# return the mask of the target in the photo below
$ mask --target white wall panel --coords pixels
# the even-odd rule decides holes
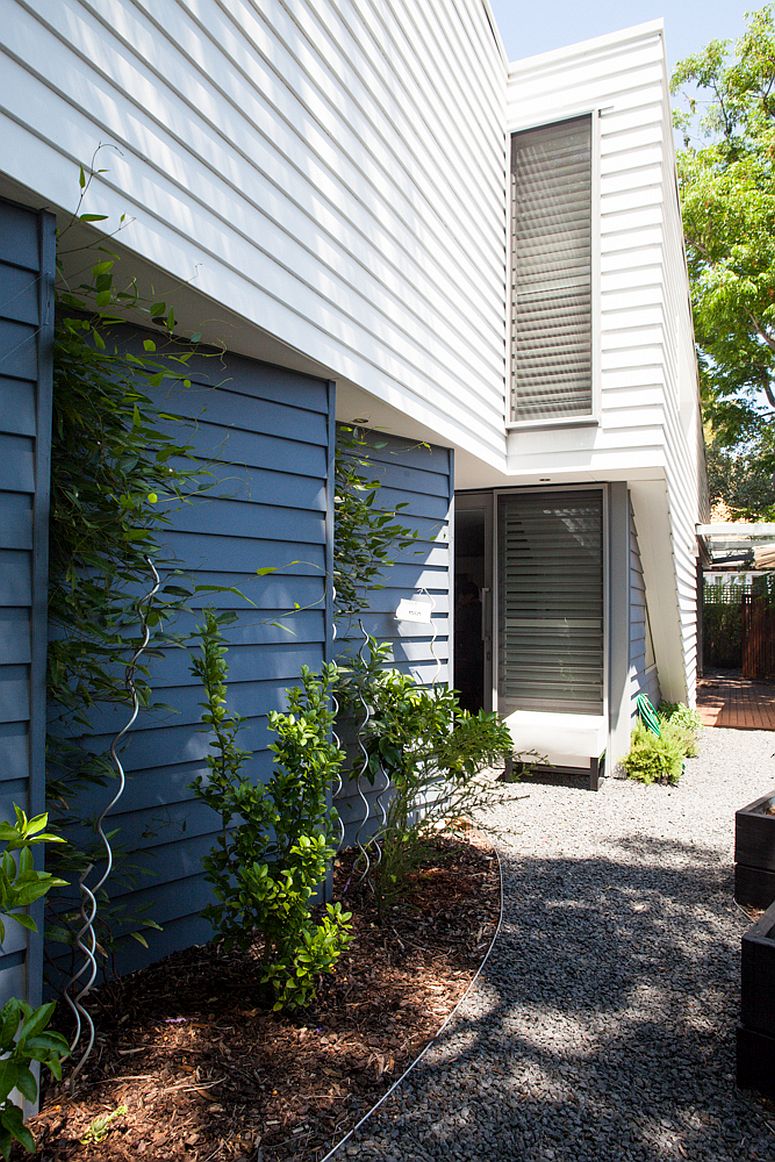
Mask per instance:
[[[598,426],[565,439],[557,429],[509,433],[509,469],[515,476],[562,474],[562,479],[611,477],[645,482],[633,490],[633,504],[642,542],[643,572],[650,599],[661,612],[654,638],[664,694],[673,698],[693,698],[696,652],[695,569],[696,539],[694,533],[702,475],[698,454],[700,432],[695,364],[681,226],[674,174],[674,155],[662,29],[659,22],[513,64],[509,73],[507,111],[509,131],[594,109],[599,119],[599,329],[598,374],[600,405]]]
[[[227,0],[69,0],[0,0],[1,46],[5,52],[0,138],[5,173],[57,208],[73,208],[78,196],[77,165],[88,162],[100,142],[119,147],[102,151],[87,209],[135,219],[122,234],[122,243],[214,301],[360,388],[436,429],[441,437],[497,464],[504,453],[505,213],[504,62],[480,0]],[[20,139],[35,148],[14,149]]]

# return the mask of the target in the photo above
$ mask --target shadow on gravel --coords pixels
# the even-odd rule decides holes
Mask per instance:
[[[457,1026],[441,1038],[431,1064],[422,1064],[379,1118],[365,1126],[356,1143],[357,1158],[411,1159],[573,1159],[579,1162],[684,1158],[717,1162],[775,1158],[775,1141],[755,1103],[739,1095],[734,1086],[734,1037],[739,995],[739,938],[747,923],[732,901],[731,871],[712,849],[634,836],[612,848],[610,857],[580,860],[503,857],[505,898],[503,930],[474,995]]]

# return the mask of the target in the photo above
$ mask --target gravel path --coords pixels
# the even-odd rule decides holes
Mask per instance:
[[[724,1162],[775,1158],[775,1116],[753,1099],[741,1096],[734,1086],[734,1031],[738,1007],[740,935],[749,924],[732,900],[733,811],[775,786],[775,734],[714,729],[703,732],[700,759],[691,760],[678,788],[649,787],[609,778],[597,795],[578,785],[524,785],[513,789],[521,798],[493,811],[504,870],[504,925],[493,955],[458,1016],[410,1077],[338,1156],[394,1162],[429,1162],[442,1159],[599,1162],[642,1162],[678,1158]]]

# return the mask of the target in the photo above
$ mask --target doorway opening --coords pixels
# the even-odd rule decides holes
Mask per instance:
[[[492,593],[491,589],[492,551],[492,494],[459,494],[456,500],[455,548],[454,677],[454,686],[459,692],[461,706],[473,713],[492,709]]]

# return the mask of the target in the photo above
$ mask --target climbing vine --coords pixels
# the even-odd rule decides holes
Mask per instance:
[[[89,785],[106,783],[115,773],[107,755],[93,750],[93,711],[108,704],[129,704],[124,670],[138,636],[137,597],[147,590],[151,561],[166,577],[159,598],[146,615],[153,635],[148,657],[171,639],[170,620],[190,595],[160,537],[173,509],[206,485],[205,474],[185,438],[185,421],[157,404],[150,393],[167,381],[190,386],[189,365],[197,346],[175,340],[176,318],[168,303],[143,301],[135,285],[121,286],[116,277],[116,257],[99,247],[89,273],[76,289],[65,284],[61,271],[57,296],[54,352],[51,480],[49,617],[50,635],[47,680],[50,724],[47,781],[49,807],[58,829],[74,834],[83,822],[77,807],[78,794]],[[97,857],[86,840],[64,847],[60,864],[78,875]],[[147,668],[142,664],[134,675],[141,706],[152,701]],[[144,316],[157,333],[138,340],[129,333],[128,312],[136,319]],[[70,942],[66,922],[49,924],[49,936]],[[104,950],[113,937],[104,911],[101,944]],[[64,913],[71,904],[59,898],[55,909]],[[102,215],[80,214],[77,219],[92,222]],[[90,181],[81,173],[82,192]],[[60,256],[67,239],[59,237]]]
[[[401,523],[397,516],[406,506],[405,502],[398,503],[392,510],[383,510],[377,504],[381,483],[374,476],[374,465],[368,454],[384,445],[367,440],[360,428],[339,424],[337,431],[334,502],[335,509],[334,556],[333,578],[336,595],[335,607],[336,617],[347,627],[368,605],[368,593],[381,588],[380,576],[382,571],[392,565],[394,552],[406,549],[417,539],[417,531]]]

